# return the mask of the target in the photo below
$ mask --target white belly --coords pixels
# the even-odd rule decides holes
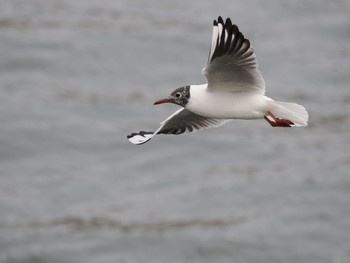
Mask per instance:
[[[213,118],[232,119],[258,119],[263,117],[268,110],[268,103],[271,99],[261,94],[255,93],[249,93],[219,92],[208,92],[206,88],[207,85],[199,85],[197,86],[191,86],[191,95],[188,103],[186,106],[187,109],[199,115]]]

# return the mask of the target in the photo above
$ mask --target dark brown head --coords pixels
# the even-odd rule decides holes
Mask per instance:
[[[190,86],[186,86],[178,88],[172,92],[168,98],[161,99],[156,101],[154,104],[155,105],[161,104],[164,103],[173,103],[183,107],[185,107],[190,97]]]

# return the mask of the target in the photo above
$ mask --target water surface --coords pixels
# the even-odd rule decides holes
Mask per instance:
[[[31,262],[161,262],[276,262],[341,263],[350,262],[350,157],[349,153],[350,133],[350,74],[350,4],[346,1],[296,1],[290,2],[262,1],[214,1],[188,2],[160,1],[69,1],[3,0],[0,7],[0,263]],[[180,86],[206,82],[199,72],[206,63],[211,35],[212,22],[218,15],[229,16],[252,42],[267,86],[267,95],[277,100],[292,101],[305,105],[310,114],[310,126],[298,129],[273,129],[263,121],[234,121],[220,128],[181,136],[159,136],[143,146],[132,146],[126,139],[126,135],[140,129],[152,130],[178,107],[170,105],[154,107],[151,103]]]

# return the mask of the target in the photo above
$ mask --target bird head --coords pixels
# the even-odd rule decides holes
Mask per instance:
[[[172,92],[168,98],[164,98],[156,101],[154,104],[155,105],[166,103],[173,103],[183,107],[185,107],[190,97],[190,86],[186,86],[178,88]]]

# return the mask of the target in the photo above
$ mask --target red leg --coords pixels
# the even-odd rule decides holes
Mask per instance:
[[[295,124],[291,121],[286,119],[276,117],[276,116],[269,111],[268,111],[264,118],[272,127],[290,127]]]

